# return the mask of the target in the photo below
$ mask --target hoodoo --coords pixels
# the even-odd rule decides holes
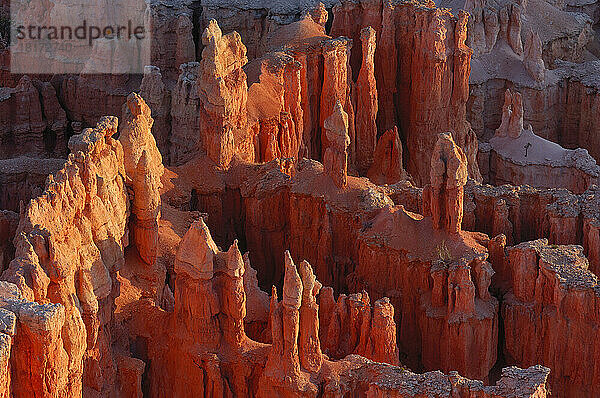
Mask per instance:
[[[600,350],[595,348],[600,328],[600,148],[600,2],[586,1],[321,0],[285,1],[247,0],[160,0],[114,7],[101,1],[84,8],[54,0],[50,3],[0,1],[0,398],[283,397],[579,398],[600,396]],[[88,27],[104,24],[101,16],[140,22],[144,37],[98,37],[89,48],[61,38],[31,59],[8,27],[85,21]],[[37,74],[34,63],[41,63],[55,74]]]

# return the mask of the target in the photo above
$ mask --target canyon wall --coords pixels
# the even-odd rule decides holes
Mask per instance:
[[[599,105],[598,94],[598,83],[593,76],[599,65],[598,60],[580,64],[557,61],[558,68],[551,71],[546,71],[546,79],[541,85],[528,82],[512,82],[507,74],[486,80],[471,76],[470,93],[467,116],[480,140],[487,142],[493,135],[495,130],[500,126],[506,88],[522,93],[524,113],[524,126],[531,125],[537,135],[569,149],[584,148],[597,162],[600,158],[597,139],[600,128],[595,117]]]
[[[542,239],[506,248],[504,258],[499,260],[505,262],[503,278],[511,280],[511,288],[503,295],[502,314],[504,325],[504,352],[508,362],[524,366],[528,363],[539,363],[552,368],[549,384],[553,393],[562,396],[592,396],[597,394],[598,364],[595,348],[597,315],[595,302],[598,298],[598,281],[596,276],[588,270],[588,263],[581,246],[564,246],[548,245],[548,240]],[[576,345],[568,343],[576,341]]]
[[[14,88],[6,87],[0,88],[0,158],[4,159],[26,155],[32,157],[57,157],[66,155],[66,136],[67,120],[65,112],[59,104],[54,86],[48,82],[32,81],[28,76],[23,76]]]
[[[599,238],[598,207],[598,187],[594,186],[578,196],[563,189],[538,189],[525,186],[515,187],[507,185],[496,187],[468,182],[465,191],[465,209],[469,209],[464,220],[465,229],[484,232],[492,236],[504,234],[509,245],[545,237],[553,244],[577,244],[582,246],[589,261],[591,271],[598,272],[600,265],[600,254],[597,243]]]
[[[484,236],[444,228],[434,229],[431,218],[407,212],[402,207],[394,208],[391,200],[365,179],[347,176],[347,185],[342,189],[331,183],[328,169],[316,162],[305,159],[291,165],[279,159],[264,165],[249,165],[242,162],[232,164],[230,172],[237,177],[225,181],[225,186],[218,194],[203,183],[195,184],[200,211],[221,215],[221,222],[214,223],[220,230],[217,235],[225,238],[222,244],[230,244],[226,237],[237,235],[249,251],[252,263],[257,264],[258,278],[264,290],[272,284],[282,286],[285,271],[276,255],[289,248],[292,258],[305,258],[311,264],[318,279],[338,291],[366,292],[374,301],[388,295],[395,308],[395,318],[399,325],[398,334],[402,350],[409,353],[409,363],[416,369],[455,369],[478,378],[485,377],[495,362],[498,302],[486,292],[492,273],[488,263]],[[444,161],[457,163],[461,171],[460,178],[466,179],[467,165],[465,154],[448,161],[459,149],[450,138],[451,149],[441,149]],[[391,237],[384,238],[386,231],[395,236],[397,228],[415,237],[433,234],[435,239],[417,239],[403,243]],[[449,211],[453,196],[440,194],[439,198],[445,205],[430,208],[441,220]],[[447,245],[452,255],[437,265],[437,250]],[[220,200],[238,203],[232,208],[213,208],[215,194]],[[474,337],[462,341],[452,338],[467,331]],[[436,343],[425,339],[437,334],[448,336]],[[374,274],[375,264],[390,264],[388,268]],[[417,249],[417,242],[430,241],[429,249]],[[473,349],[486,354],[476,358],[468,355]],[[399,267],[410,267],[419,272],[398,272]],[[434,290],[431,273],[440,284]],[[464,295],[453,295],[455,285]]]
[[[236,240],[226,252],[218,249],[202,219],[194,222],[182,239],[176,253],[174,309],[165,311],[146,301],[137,302],[126,323],[130,332],[145,343],[150,384],[148,388],[154,396],[185,396],[189,394],[213,397],[231,394],[238,396],[281,396],[340,397],[352,391],[360,395],[395,396],[474,397],[507,397],[517,393],[527,397],[545,397],[547,392],[544,384],[549,370],[538,365],[529,369],[505,368],[496,386],[488,386],[460,377],[456,372],[444,376],[440,371],[417,375],[405,369],[387,364],[373,362],[361,356],[347,354],[355,352],[389,364],[398,361],[395,345],[389,343],[389,336],[395,334],[393,309],[386,299],[380,300],[371,307],[366,293],[341,297],[335,302],[330,288],[323,288],[316,278],[309,263],[304,261],[297,267],[287,251],[279,260],[285,269],[281,301],[274,287],[270,293],[269,325],[272,344],[262,344],[249,339],[244,332],[243,319],[251,309],[248,292],[257,288],[244,283],[244,274],[251,269],[246,256],[242,256]],[[334,361],[320,353],[326,351],[342,357]],[[335,311],[332,319],[325,311]]]
[[[470,177],[477,179],[481,178],[476,164],[477,140],[466,119],[466,105],[469,94],[468,84],[472,51],[466,44],[468,14],[460,12],[456,18],[449,11],[436,8],[432,2],[428,8],[406,3],[395,4],[375,1],[348,2],[344,1],[334,7],[333,35],[344,35],[359,43],[361,29],[369,25],[377,32],[377,45],[375,60],[375,74],[379,99],[378,127],[380,131],[386,131],[398,125],[401,139],[406,145],[405,160],[407,170],[419,185],[425,184],[429,176],[429,155],[428,148],[432,148],[437,138],[437,134],[443,131],[452,131],[455,140],[467,154]],[[358,70],[362,56],[359,48],[354,46],[350,64]]]
[[[507,89],[505,93],[505,100],[502,110],[502,122],[488,143],[481,143],[478,158],[484,181],[496,185],[510,184],[515,185],[528,185],[549,188],[565,188],[575,193],[581,193],[600,181],[600,167],[585,149],[568,150],[535,134],[531,125],[524,129],[524,112],[522,94]]]

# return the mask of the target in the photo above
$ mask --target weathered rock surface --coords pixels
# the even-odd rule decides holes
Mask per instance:
[[[275,2],[202,0],[194,2],[149,2],[147,15],[153,30],[153,59],[144,76],[44,76],[40,82],[23,77],[18,89],[0,89],[2,146],[14,147],[13,137],[37,160],[6,159],[0,177],[0,200],[16,212],[0,211],[0,372],[0,396],[142,396],[271,397],[414,396],[482,398],[546,397],[549,388],[567,398],[597,394],[594,303],[600,259],[599,187],[577,173],[600,174],[587,152],[567,149],[585,145],[595,157],[596,62],[564,63],[596,57],[588,18],[562,11],[577,8],[594,16],[593,6],[534,0],[496,5],[477,0],[458,5],[471,13],[449,13],[450,2],[405,3],[376,0]],[[533,182],[546,188],[480,185],[480,167],[487,182]],[[69,160],[37,159],[65,155],[65,139],[72,133]],[[2,84],[15,83],[0,64]],[[13,107],[17,92],[29,108]],[[121,126],[114,117],[99,118],[102,113],[122,114]],[[25,132],[20,139],[13,134],[15,125]]]
[[[424,185],[429,179],[430,148],[434,146],[438,132],[452,131],[457,143],[465,152],[468,158],[469,174],[472,178],[479,179],[480,175],[476,164],[477,140],[466,119],[466,105],[469,95],[470,62],[472,50],[465,45],[468,15],[464,12],[455,17],[448,11],[433,7],[429,8],[407,3],[390,3],[374,1],[343,1],[334,8],[333,35],[344,35],[358,42],[361,28],[372,26],[377,31],[377,46],[375,60],[375,73],[379,101],[378,126],[380,131],[387,131],[397,125],[408,150],[407,170],[419,185]],[[362,57],[357,46],[353,46],[352,66],[357,68]]]
[[[172,165],[180,165],[185,163],[195,157],[202,147],[199,128],[200,124],[200,109],[201,105],[197,88],[199,71],[199,63],[195,62],[191,62],[180,65],[180,74],[178,78],[177,83],[172,92],[171,109],[170,113],[171,117],[171,130],[169,152],[169,159]]]
[[[248,92],[248,122],[254,142],[249,142],[251,149],[241,149],[242,157],[249,161],[266,162],[278,158],[298,158],[303,145],[304,123],[301,102],[301,64],[291,56],[282,52],[272,52],[248,65],[248,70],[256,67],[260,69],[256,77],[250,77],[258,80],[250,85]]]
[[[236,135],[245,138],[247,118],[247,86],[246,75],[242,68],[247,62],[246,49],[237,31],[224,36],[216,21],[212,20],[202,35],[202,40],[204,47],[198,73],[197,88],[200,105],[199,128],[203,148],[208,156],[219,166],[227,167],[235,151]]]
[[[164,167],[154,137],[151,133],[153,122],[150,109],[139,94],[133,93],[128,96],[127,101],[123,108],[123,120],[119,140],[123,149],[123,159],[126,176],[126,184],[131,187],[133,192],[131,230],[133,241],[136,246],[141,257],[145,262],[152,265],[156,260],[158,249],[158,221],[160,217],[160,190],[162,186],[161,179],[164,172]]]
[[[583,248],[579,246],[549,246],[547,240],[541,239],[506,248],[505,256],[507,277],[512,280],[511,288],[504,296],[502,311],[504,322],[505,344],[504,349],[510,360],[520,364],[536,362],[553,368],[548,381],[552,392],[561,396],[580,396],[595,395],[598,388],[597,358],[594,350],[583,348],[592,346],[596,338],[594,309],[598,294],[598,281],[596,276],[588,270],[588,261],[583,255]],[[576,347],[561,343],[567,341],[578,341]],[[578,380],[577,384],[570,381]]]
[[[28,157],[16,157],[18,158],[4,159],[0,160],[0,208],[17,212],[19,211],[21,202],[25,205],[32,199],[40,195],[43,190],[48,176],[55,173],[61,169],[65,163],[65,159],[44,159]]]
[[[49,306],[61,314],[53,325],[45,324],[55,318],[41,316],[38,326],[48,330],[37,338],[34,330],[22,333],[24,347],[30,343],[33,350],[49,350],[49,355],[41,352],[19,362],[18,358],[14,366],[22,368],[25,374],[18,373],[11,383],[14,391],[43,391],[48,388],[54,391],[50,396],[80,396],[83,391],[107,393],[116,387],[111,383],[115,370],[108,347],[110,339],[108,325],[111,319],[114,288],[111,276],[124,264],[123,248],[127,245],[128,200],[124,182],[123,150],[119,142],[111,138],[117,131],[117,120],[113,117],[106,117],[94,129],[85,129],[82,134],[72,137],[69,145],[72,152],[64,168],[49,177],[43,194],[32,200],[22,214],[18,234],[14,242],[16,250],[15,257],[1,278],[16,284],[24,299]],[[36,376],[47,374],[54,382],[37,379],[38,386],[29,385],[32,370]],[[45,361],[46,355],[62,358],[55,361]],[[42,362],[29,365],[30,360]],[[43,338],[39,343],[30,339]],[[15,352],[30,352],[25,348]]]
[[[402,144],[399,138],[397,127],[394,127],[394,129],[386,131],[379,139],[376,146],[374,154],[374,160],[367,174],[368,178],[374,183],[378,185],[389,184],[394,184],[406,178],[407,175],[403,167],[402,152]]]
[[[169,89],[165,84],[160,68],[153,66],[145,66],[144,71],[144,76],[141,83],[139,95],[144,99],[151,111],[151,115],[154,121],[152,128],[152,133],[163,158],[164,163],[169,164],[169,155],[171,131],[171,93]]]
[[[426,186],[424,190],[424,215],[432,217],[433,228],[453,234],[459,233],[462,229],[464,184],[466,184],[468,176],[467,167],[467,159],[462,149],[456,145],[450,133],[441,133],[433,150],[431,157],[430,185]]]
[[[364,175],[369,169],[373,162],[377,139],[377,126],[376,122],[378,110],[378,99],[375,75],[375,70],[376,32],[372,27],[366,27],[361,32],[361,36],[362,54],[363,58],[357,82],[355,87],[356,95],[355,105],[356,111],[356,138],[354,141],[355,162],[357,170]]]
[[[336,186],[341,189],[345,188],[347,184],[348,154],[347,149],[351,142],[348,132],[348,114],[344,111],[340,102],[338,101],[332,114],[324,121],[324,129],[328,144],[325,151],[323,162],[326,174],[331,178]]]
[[[544,80],[545,76],[545,66],[544,61],[542,58],[542,43],[538,34],[530,30],[527,36],[525,44],[524,63],[525,67],[529,73],[536,81],[540,82]]]
[[[31,79],[27,76],[23,76],[14,88],[0,87],[0,135],[1,139],[0,148],[0,158],[4,159],[17,157],[22,155],[33,157],[63,156],[66,152],[65,138],[67,123],[66,115],[58,100],[55,88],[52,84]]]
[[[521,94],[507,90],[502,113],[502,122],[495,135],[488,144],[482,145],[479,157],[480,167],[484,172],[485,180],[495,185],[509,184],[520,185],[526,184],[538,187],[549,187],[566,188],[575,193],[581,193],[588,189],[592,184],[598,184],[600,176],[600,167],[585,149],[570,150],[536,135],[530,125],[527,129],[523,129],[523,103]]]

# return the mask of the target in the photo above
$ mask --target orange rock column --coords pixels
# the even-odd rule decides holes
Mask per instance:
[[[376,121],[378,109],[378,98],[375,77],[375,67],[374,60],[376,45],[376,33],[374,29],[369,26],[361,30],[362,56],[362,64],[356,85],[356,138],[352,144],[353,150],[356,155],[356,168],[362,174],[366,174],[373,162],[374,153],[377,139],[377,128]]]

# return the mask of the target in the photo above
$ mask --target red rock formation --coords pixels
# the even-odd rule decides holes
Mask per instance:
[[[505,345],[504,349],[510,360],[522,365],[534,362],[553,368],[548,381],[554,394],[562,396],[594,396],[598,390],[598,373],[597,356],[594,349],[587,349],[583,347],[592,347],[597,338],[595,311],[596,306],[598,281],[596,276],[588,271],[588,261],[583,255],[581,246],[548,246],[547,241],[542,239],[507,248],[506,255],[508,277],[512,280],[511,289],[504,297],[502,312],[504,321]],[[577,345],[567,344],[567,341],[578,341]]]
[[[463,215],[463,202],[464,186],[467,181],[467,159],[462,149],[455,144],[450,133],[441,133],[431,155],[431,170],[430,174],[431,182],[424,190],[424,205],[425,215],[431,215],[434,229],[440,229],[452,234],[460,233]]]
[[[524,62],[525,67],[529,73],[536,81],[541,82],[545,80],[545,65],[542,56],[542,43],[539,35],[531,30],[529,30],[525,43]]]
[[[600,173],[600,168],[592,157],[584,149],[567,150],[554,143],[544,139],[534,134],[531,126],[523,130],[523,102],[521,94],[507,90],[505,94],[505,101],[502,114],[502,122],[495,135],[480,153],[479,160],[482,165],[487,163],[486,172],[486,179],[493,184],[511,183],[516,185],[525,184],[541,187],[563,187],[577,193],[583,192],[592,184],[597,183]]]
[[[504,104],[502,108],[502,122],[500,126],[496,131],[496,136],[503,137],[508,136],[512,138],[517,138],[520,136],[523,129],[523,103],[521,94],[517,92],[512,93],[508,88],[505,93],[505,97]]]
[[[334,110],[330,117],[325,120],[324,125],[325,135],[327,139],[328,145],[325,151],[323,163],[325,171],[337,187],[342,189],[346,187],[347,183],[347,174],[348,154],[347,149],[350,144],[350,138],[348,135],[348,114],[344,111],[340,102],[338,101]]]
[[[152,129],[152,133],[155,137],[156,143],[162,155],[163,159],[168,164],[171,130],[171,120],[170,116],[171,110],[171,97],[170,92],[164,83],[160,68],[153,66],[145,66],[144,73],[140,88],[140,95],[148,105],[151,111],[154,122]]]
[[[158,2],[150,4],[147,11],[148,22],[151,29],[151,56],[152,64],[160,69],[165,79],[175,81],[179,73],[179,68],[181,64],[196,60],[195,47],[193,37],[192,11],[188,6],[181,2],[177,2],[168,4]]]
[[[66,121],[64,112],[58,104],[55,91],[50,84],[33,81],[27,76],[22,76],[15,88],[1,88],[0,93],[0,135],[2,139],[0,146],[0,158],[12,158],[20,155],[37,156],[43,156],[48,152],[52,153],[56,148],[56,155],[63,155],[66,149],[63,137]],[[55,135],[57,147],[47,147],[46,141],[51,135]]]
[[[202,41],[205,47],[202,52],[197,83],[197,87],[200,104],[199,129],[203,147],[209,157],[218,165],[222,167],[227,167],[235,151],[236,137],[246,138],[247,106],[247,88],[246,75],[242,68],[247,63],[246,48],[237,32],[223,35],[216,21],[212,20],[202,35]]]
[[[578,195],[573,194],[564,189],[545,189],[526,186],[516,187],[505,185],[498,187],[476,184],[471,181],[466,186],[464,200],[465,208],[473,209],[463,222],[463,229],[483,232],[493,236],[497,233],[507,233],[510,228],[513,232],[505,237],[508,242],[518,243],[545,236],[552,244],[578,244],[583,246],[592,271],[596,272],[600,265],[596,243],[598,234],[598,187],[592,187],[582,194]],[[504,224],[505,231],[499,230]],[[507,209],[500,202],[504,201]],[[497,271],[498,264],[493,265]]]
[[[62,169],[66,161],[63,159],[45,159],[26,157],[18,157],[16,158],[0,160],[0,208],[17,212],[19,211],[21,203],[26,204],[33,198],[39,196],[42,192],[46,182],[48,175],[53,174]]]
[[[418,376],[406,370],[388,365],[373,363],[363,358],[352,355],[333,363],[319,353],[319,318],[326,319],[326,314],[319,316],[319,309],[326,312],[325,300],[318,307],[313,298],[321,286],[315,279],[309,264],[303,261],[299,273],[289,254],[284,255],[286,273],[283,289],[283,301],[278,301],[275,287],[271,296],[270,323],[273,336],[271,345],[259,344],[242,337],[240,345],[226,339],[227,330],[236,330],[243,334],[240,328],[228,329],[222,318],[229,313],[235,320],[241,320],[243,302],[234,298],[244,298],[244,290],[229,290],[227,281],[234,274],[241,279],[244,268],[235,243],[226,254],[217,249],[203,221],[197,221],[187,232],[178,249],[176,289],[181,289],[181,294],[176,294],[176,312],[172,316],[158,312],[150,307],[140,307],[139,322],[147,322],[147,317],[162,319],[163,331],[154,329],[150,336],[150,358],[152,365],[152,391],[172,391],[177,394],[187,393],[214,396],[233,394],[263,397],[276,395],[341,396],[349,391],[361,391],[368,385],[377,391],[415,396],[417,390],[405,391],[402,386],[409,381],[413,387],[425,391],[434,383],[444,386],[455,386],[460,392],[460,397],[507,397],[515,391],[530,397],[544,397],[548,369],[537,367],[524,371],[510,367],[503,371],[503,378],[496,387],[485,387],[454,374],[447,378],[440,373]],[[367,342],[376,353],[389,345],[389,336],[396,334],[390,302],[383,300],[373,310],[365,305],[348,307],[347,315],[355,320],[345,325],[350,328],[349,334]],[[393,384],[377,382],[382,377],[395,380]],[[213,300],[197,300],[213,296]],[[386,354],[398,352],[394,348]],[[329,289],[326,295],[333,299]],[[191,328],[200,328],[195,334]],[[233,307],[239,310],[229,312]],[[180,333],[173,333],[175,327]]]
[[[267,327],[268,322],[270,299],[267,293],[261,290],[258,285],[257,272],[251,267],[248,252],[243,255],[245,269],[244,276],[244,288],[246,295],[246,315],[244,319],[245,324],[244,327],[245,331],[250,338],[256,341],[265,342],[269,342],[271,337],[270,332]]]
[[[398,349],[396,345],[396,326],[394,320],[394,309],[387,298],[380,299],[371,306],[367,292],[353,294],[348,296],[340,295],[336,303],[333,297],[333,290],[329,288],[324,288],[319,298],[319,303],[323,310],[321,314],[321,325],[320,333],[324,348],[324,352],[333,358],[342,358],[350,353],[357,354],[378,362],[394,364],[399,364]]]
[[[394,184],[407,177],[406,173],[403,168],[402,163],[402,145],[399,138],[397,127],[388,131],[381,136],[377,143],[373,157],[374,161],[367,174],[369,179],[374,183],[378,185],[388,184],[389,185]]]
[[[496,361],[497,321],[498,302],[487,291],[493,272],[486,261],[487,253],[482,253],[476,241],[483,238],[462,232],[456,238],[444,231],[435,231],[429,219],[406,211],[400,206],[381,213],[359,237],[359,259],[353,277],[353,290],[365,286],[371,297],[389,296],[397,312],[396,317],[399,321],[399,349],[408,355],[404,363],[427,369],[456,369],[473,377],[484,378]],[[406,231],[401,238],[394,236],[394,229]],[[480,352],[476,357],[471,352]],[[377,244],[383,240],[385,245]]]
[[[325,33],[325,29],[310,17],[306,17],[302,20],[281,28],[268,35],[266,39],[275,49],[280,43],[287,47],[286,52],[301,64],[300,74],[301,96],[301,105],[303,113],[303,144],[300,150],[302,156],[315,159],[322,159],[323,153],[321,146],[321,138],[322,120],[319,113],[321,107],[320,103],[322,95],[324,66],[322,44],[328,37]],[[286,38],[289,42],[285,43]]]
[[[106,75],[84,74],[80,75],[67,75],[55,78],[59,87],[59,101],[63,105],[69,120],[81,122],[86,126],[93,126],[105,115],[119,115],[123,104],[126,100],[128,94],[139,89],[140,79],[132,79],[127,75],[120,75],[116,74]],[[104,76],[100,82],[99,76]]]
[[[14,253],[15,249],[12,242],[16,234],[17,227],[19,222],[19,216],[17,213],[10,211],[4,210],[0,212],[0,267],[2,270],[6,269],[9,263],[14,257]]]
[[[481,179],[476,162],[477,140],[466,119],[466,104],[468,99],[471,50],[465,44],[468,17],[466,13],[459,13],[457,19],[448,11],[433,7],[421,8],[409,3],[396,4],[364,1],[358,2],[344,1],[335,8],[332,33],[358,39],[358,29],[370,25],[378,32],[375,69],[379,101],[378,126],[383,132],[398,125],[409,152],[407,170],[421,186],[429,180],[429,151],[434,145],[440,131],[452,131],[457,143],[467,154],[469,177]],[[353,66],[361,56],[352,54]],[[365,20],[361,26],[355,22]]]
[[[131,93],[123,110],[123,122],[119,139],[123,149],[123,156],[125,171],[127,177],[126,184],[132,187],[133,195],[131,231],[134,242],[142,259],[147,263],[152,265],[156,260],[158,248],[158,220],[160,216],[160,196],[159,192],[162,187],[161,179],[164,171],[162,159],[151,131],[153,123],[150,110],[142,98],[137,93]]]
[[[331,114],[336,112],[336,107],[339,102],[343,110],[348,116],[348,126],[347,133],[351,142],[355,142],[356,138],[355,133],[355,117],[351,97],[351,73],[349,61],[349,53],[352,45],[352,41],[343,37],[334,39],[326,40],[322,43],[323,59],[324,59],[323,76],[323,84],[321,93],[320,110],[320,125],[325,133],[321,135],[322,147],[322,152],[324,157],[330,143],[326,133],[326,120]],[[354,164],[355,153],[350,150],[349,155],[351,164]]]
[[[24,299],[15,284],[0,282],[0,298],[2,326],[0,337],[2,344],[2,366],[0,372],[3,376],[0,385],[0,396],[6,397],[49,396],[66,396],[73,387],[68,385],[74,381],[69,376],[69,358],[64,348],[65,341],[61,335],[61,330],[65,322],[65,308],[58,304],[40,304]]]
[[[352,144],[352,150],[355,154],[355,165],[358,171],[362,174],[366,174],[373,162],[377,138],[377,128],[376,121],[378,109],[378,100],[375,76],[375,65],[374,61],[376,46],[376,32],[372,27],[366,27],[361,32],[361,38],[363,59],[358,78],[355,88],[356,92],[355,109],[356,107],[356,138]]]
[[[172,92],[171,109],[170,113],[171,117],[171,129],[169,153],[169,158],[172,165],[181,165],[192,159],[202,148],[199,130],[200,122],[200,109],[201,105],[197,89],[199,69],[199,63],[195,62],[191,62],[180,65],[180,74],[177,83]]]
[[[40,369],[40,376],[49,371],[49,377],[59,377],[56,383],[43,382],[45,387],[29,387],[39,392],[46,388],[55,389],[55,396],[81,396],[83,389],[101,394],[107,393],[116,387],[111,382],[116,371],[110,359],[108,325],[112,317],[113,282],[111,277],[124,263],[123,249],[127,244],[128,199],[124,184],[123,150],[119,142],[111,138],[117,131],[117,121],[115,117],[102,119],[97,128],[84,130],[82,134],[71,138],[69,145],[72,152],[64,168],[49,178],[44,193],[30,202],[21,218],[20,233],[15,241],[16,257],[3,274],[3,279],[15,283],[26,300],[47,303],[63,315],[52,325],[39,324],[35,327],[49,328],[39,337],[47,340],[43,343],[32,343],[36,350],[49,350],[49,357],[66,354],[65,360],[44,361],[45,353],[33,354],[15,365],[30,374],[31,369]],[[21,382],[26,392],[29,377],[19,375],[13,381],[13,388],[19,392]],[[32,330],[22,335],[32,339],[39,331]],[[49,315],[43,322],[55,322]],[[27,364],[31,361],[42,361],[41,364]],[[19,352],[31,352],[25,348]]]
[[[300,309],[300,323],[303,327],[300,329],[298,338],[299,346],[299,356],[301,366],[311,372],[319,372],[323,361],[323,357],[320,344],[319,327],[319,307],[316,301],[316,297],[319,293],[322,286],[317,280],[309,263],[304,260],[299,267],[299,272],[302,282],[303,287],[302,292],[302,301]],[[288,251],[286,255],[286,261],[289,256]]]
[[[270,161],[276,158],[298,158],[303,136],[303,111],[301,105],[300,63],[294,60],[294,58],[284,53],[274,52],[266,55],[262,58],[253,62],[259,64],[260,68],[259,81],[252,84],[248,91],[248,115],[250,128],[253,132],[254,138],[252,155],[249,160],[260,162]]]

